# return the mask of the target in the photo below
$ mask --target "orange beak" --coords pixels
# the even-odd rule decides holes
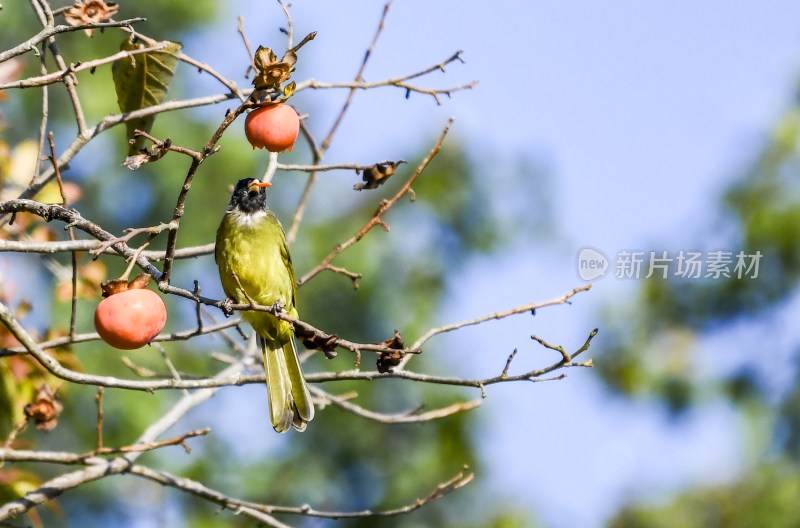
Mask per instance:
[[[261,182],[257,179],[256,179],[249,185],[248,190],[250,192],[256,192],[261,188],[266,188],[272,185],[271,182]]]

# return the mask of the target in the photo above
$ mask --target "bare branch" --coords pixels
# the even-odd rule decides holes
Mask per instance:
[[[53,241],[40,242],[31,240],[17,241],[0,239],[0,252],[42,253],[47,254],[75,251],[96,251],[106,245],[107,241],[95,240]],[[214,243],[203,245],[176,249],[173,258],[177,259],[194,258],[200,256],[212,254],[214,250]],[[143,257],[152,261],[162,261],[165,257],[165,251],[159,250],[147,250],[142,252]],[[124,256],[111,249],[110,247],[106,247],[102,254]]]
[[[373,217],[353,236],[338,245],[316,266],[309,271],[298,280],[298,286],[303,285],[328,267],[335,257],[359,241],[373,228],[378,225],[386,226],[382,220],[382,216],[398,201],[409,192],[413,183],[429,164],[440,150],[453,122],[451,118],[434,146],[422,161],[408,180],[392,198],[382,201]]]
[[[198,328],[175,332],[168,334],[162,334],[154,338],[153,342],[181,341],[202,335],[216,334],[223,330],[236,327],[243,322],[240,318],[235,318],[230,320],[205,327],[201,330],[197,329]],[[68,345],[100,340],[99,334],[95,333],[74,334],[76,335],[56,338],[38,343],[38,347],[44,350]],[[23,346],[7,348],[0,348],[0,357],[22,354],[28,353],[27,349]]]
[[[590,290],[592,286],[590,282],[582,286],[578,287],[563,295],[546,301],[536,302],[516,307],[512,309],[485,315],[472,319],[462,321],[430,329],[415,342],[412,348],[419,348],[432,337],[439,334],[453,331],[464,327],[477,325],[492,320],[499,320],[517,314],[529,312],[533,313],[538,309],[546,307],[568,303],[570,299],[579,293]]]
[[[407,412],[392,414],[386,414],[366,409],[339,396],[334,395],[315,386],[310,386],[310,391],[316,396],[356,415],[384,424],[419,423],[440,419],[479,407],[483,403],[480,399],[456,403],[449,406],[421,413],[415,409]]]
[[[38,44],[57,34],[66,32],[79,31],[87,29],[96,29],[118,27],[131,27],[133,24],[146,21],[146,18],[137,17],[117,22],[93,23],[73,26],[69,25],[62,25],[47,27],[29,39],[10,49],[0,53],[0,63],[30,51],[34,51]]]
[[[0,522],[5,521],[53,499],[67,491],[96,480],[126,471],[131,464],[121,457],[110,461],[103,459],[93,459],[94,464],[86,468],[61,475],[44,483],[36,490],[26,493],[24,496],[0,506]],[[7,450],[1,450],[0,457],[9,460]]]
[[[270,512],[293,514],[315,517],[336,519],[351,518],[390,517],[406,514],[421,508],[442,497],[470,483],[474,478],[474,474],[465,466],[461,471],[451,478],[438,484],[432,491],[422,498],[418,498],[414,501],[404,506],[395,509],[379,511],[367,510],[352,512],[318,511],[307,505],[299,507],[272,507]]]
[[[229,111],[210,139],[204,147],[200,158],[193,158],[192,163],[186,175],[177,199],[173,214],[172,222],[178,224],[184,213],[185,203],[195,175],[200,165],[211,155],[216,151],[216,146],[225,131],[231,123],[249,107],[244,102],[233,111]],[[177,228],[170,231],[168,235],[165,260],[164,261],[163,272],[158,278],[159,282],[168,283],[172,268],[178,233]]]
[[[312,190],[317,179],[317,171],[311,170],[306,185],[293,215],[290,227],[286,234],[287,242],[290,246],[294,242],[305,212]],[[312,153],[313,161],[313,166],[319,166],[324,155],[324,151],[320,149],[310,131],[302,119],[300,122],[300,129]]]
[[[96,432],[95,452],[98,452],[103,449],[103,423],[104,419],[103,404],[102,406],[103,401],[104,387],[98,387],[95,399],[97,409]]]
[[[83,134],[78,135],[57,160],[60,168],[66,166],[89,141],[101,133],[108,129],[131,120],[176,110],[212,105],[232,99],[234,94],[221,94],[209,96],[175,101],[170,101],[131,112],[106,116],[95,126],[85,130]],[[51,169],[42,172],[20,196],[19,199],[27,199],[34,196],[48,183],[53,179],[55,172]],[[0,221],[0,226],[6,222]],[[246,90],[245,95],[251,92]]]
[[[274,520],[270,515],[275,513],[301,515],[313,517],[334,519],[345,518],[391,517],[406,514],[421,508],[440,498],[469,484],[474,478],[474,474],[466,467],[450,478],[442,482],[424,496],[400,507],[388,510],[334,511],[317,510],[307,505],[299,506],[275,506],[236,499],[196,481],[138,464],[132,464],[126,467],[122,464],[114,464],[122,458],[107,461],[99,457],[86,459],[79,455],[63,452],[26,451],[20,450],[0,449],[0,460],[45,462],[64,464],[91,464],[88,468],[68,474],[74,476],[71,480],[79,480],[82,473],[88,473],[94,468],[98,467],[112,474],[126,473],[138,476],[168,487],[172,487],[216,504],[224,508],[258,518],[253,513],[257,512]],[[99,478],[105,475],[97,476],[95,471],[91,474],[83,476]],[[56,483],[56,489],[63,491],[61,483]],[[288,526],[280,523],[269,526]]]
[[[86,122],[80,99],[76,90],[77,81],[74,75],[69,74],[64,77],[63,81],[72,104],[77,124],[79,136],[86,131]],[[54,26],[53,15],[47,2],[39,2],[33,1],[32,4],[37,15],[44,27],[50,27]],[[54,58],[58,67],[62,69],[66,69],[66,64],[59,50],[55,37],[51,36],[47,38],[47,46]]]
[[[246,99],[246,95],[243,91],[239,89],[235,82],[229,80],[223,76],[212,67],[187,55],[180,51],[176,56],[178,60],[196,68],[199,71],[204,71],[216,79],[227,88],[235,96],[243,103]],[[128,31],[137,38],[150,46],[157,46],[159,42],[143,34],[136,31],[131,27],[128,27]]]
[[[570,363],[574,357],[588,349],[592,340],[598,334],[598,329],[594,329],[589,334],[583,345],[574,353],[570,354],[560,345],[556,346],[532,334],[531,338],[546,348],[559,352],[561,354],[564,363]]]
[[[403,89],[406,93],[406,97],[413,92],[429,95],[436,101],[437,105],[441,105],[440,95],[450,96],[454,92],[472,89],[478,84],[477,80],[458,86],[448,88],[428,89],[411,84],[407,81],[424,76],[435,71],[440,71],[444,72],[447,65],[455,61],[464,62],[461,56],[463,52],[459,50],[443,62],[409,75],[372,82],[365,82],[358,78],[352,82],[321,82],[314,79],[309,79],[298,84],[297,91],[305,89],[326,89],[347,88],[351,90],[365,90],[383,87],[395,87]]]
[[[449,97],[455,92],[473,89],[478,83],[478,79],[465,84],[444,88],[424,88],[399,80],[393,79],[371,82],[322,82],[310,79],[298,86],[298,90],[304,88],[321,89],[349,88],[352,90],[365,90],[390,86],[400,88],[404,90],[407,98],[411,92],[427,95],[433,98],[438,106],[442,104],[441,95]]]
[[[244,27],[244,18],[240,15],[237,19],[238,23],[237,27],[237,31],[240,35],[246,50],[249,64],[245,72],[244,77],[248,78],[251,70],[255,71],[255,66],[253,61],[254,55],[250,42],[245,32]]]
[[[103,58],[70,65],[58,71],[38,76],[0,84],[0,90],[18,88],[28,88],[48,85],[64,81],[65,77],[82,71],[95,69],[99,66],[111,63],[139,54],[162,50],[166,47],[167,43],[163,42],[149,47],[127,51],[121,51],[113,55]]]
[[[123,453],[139,453],[153,450],[168,446],[179,445],[183,447],[186,454],[190,454],[191,450],[185,441],[190,438],[207,435],[212,429],[206,427],[202,429],[193,430],[176,437],[160,441],[155,441],[144,443],[140,442],[133,445],[114,448],[106,447],[99,447],[90,453],[82,456],[89,458],[100,455]]]
[[[353,82],[358,83],[362,82],[363,76],[366,66],[383,31],[388,13],[393,0],[389,0],[384,6],[380,20],[372,40],[365,53],[358,71]],[[322,143],[320,148],[324,152],[328,149],[337,130],[349,108],[358,87],[351,87],[344,103],[331,128]]]
[[[377,164],[364,165],[353,163],[349,163],[325,165],[309,165],[287,164],[278,163],[276,168],[279,170],[290,171],[315,172],[322,172],[340,170],[352,170],[357,172],[367,170],[375,166]],[[376,163],[379,164],[398,163],[387,159],[386,161]]]
[[[277,0],[282,9],[286,17],[287,21],[287,27],[285,32],[287,36],[287,49],[293,49],[294,27],[293,19],[289,10],[289,6],[282,0]]]

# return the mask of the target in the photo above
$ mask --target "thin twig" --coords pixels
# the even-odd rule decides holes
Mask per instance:
[[[74,337],[76,324],[77,310],[78,262],[77,254],[71,251],[71,306],[69,330],[68,336]],[[53,165],[55,174],[62,200],[63,207],[69,208],[68,200],[65,191],[60,171],[57,163],[53,135],[52,131],[47,135],[50,152],[50,159]],[[68,229],[68,234],[70,241],[76,241],[74,229],[71,225]]]
[[[484,315],[479,317],[445,325],[430,329],[414,342],[413,348],[419,348],[431,338],[439,334],[453,331],[464,327],[477,325],[490,320],[502,319],[512,315],[528,312],[534,312],[539,309],[546,307],[568,303],[571,298],[580,293],[590,290],[592,286],[590,282],[586,284],[575,288],[563,295],[549,300],[531,303],[519,306],[512,309]]]
[[[250,42],[245,32],[244,25],[244,18],[240,15],[237,19],[238,23],[237,27],[237,31],[240,35],[246,50],[248,56],[248,60],[249,64],[245,72],[244,78],[249,78],[249,74],[251,70],[255,72],[254,55]]]
[[[62,25],[46,27],[34,36],[11,49],[5,51],[0,53],[0,62],[4,62],[14,57],[34,50],[39,43],[44,41],[57,34],[66,32],[81,31],[87,29],[97,29],[119,27],[129,27],[136,23],[143,22],[147,18],[138,17],[115,22],[94,23],[77,25]]]
[[[30,182],[34,182],[39,173],[44,156],[44,149],[47,133],[47,127],[49,116],[49,90],[47,86],[42,87],[42,104],[41,108],[42,114],[38,136],[36,160]],[[40,55],[40,71],[43,75],[47,73],[47,67],[45,53],[45,46],[42,46],[42,51]]]
[[[221,94],[177,101],[170,101],[138,110],[121,114],[109,115],[104,118],[96,125],[86,130],[83,135],[78,135],[61,155],[58,160],[58,165],[63,168],[74,158],[91,139],[108,129],[126,122],[144,117],[161,114],[166,112],[215,104],[229,100],[235,96],[232,94]],[[55,177],[52,168],[45,171],[20,194],[19,199],[27,199],[33,197],[48,183]],[[8,218],[0,217],[0,227],[8,222]],[[245,95],[251,92],[246,91]]]
[[[94,259],[105,252],[112,246],[123,243],[127,244],[132,238],[140,234],[149,234],[145,244],[147,244],[158,234],[166,230],[172,230],[177,229],[177,224],[173,222],[166,224],[160,224],[157,226],[137,228],[127,228],[125,235],[119,237],[115,237],[104,241],[96,248],[89,251]]]
[[[424,88],[399,80],[393,79],[371,82],[342,82],[338,83],[328,82],[322,82],[312,79],[304,81],[302,85],[298,85],[298,90],[307,88],[318,89],[348,88],[352,90],[365,90],[390,86],[400,88],[404,90],[406,97],[413,92],[431,96],[438,106],[442,104],[441,95],[445,95],[449,98],[455,92],[473,89],[478,84],[478,80],[474,80],[468,83],[463,84],[446,88]]]
[[[290,227],[286,234],[287,242],[290,246],[294,242],[305,212],[312,190],[317,179],[317,170],[311,170],[300,199],[293,215]],[[313,166],[319,166],[324,155],[324,153],[318,146],[313,136],[304,121],[300,120],[300,129],[311,150],[313,161]]]
[[[100,452],[103,448],[103,422],[104,418],[103,407],[103,401],[104,387],[98,387],[95,399],[97,411],[96,430],[96,437],[95,452]]]
[[[287,49],[293,49],[294,26],[293,21],[291,14],[289,10],[289,6],[282,0],[278,0],[287,20],[287,27],[285,31],[287,38]]]
[[[501,374],[501,378],[507,378],[510,367],[512,362],[518,351],[516,347],[509,356],[503,369]]]
[[[388,13],[393,0],[389,0],[384,6],[380,20],[370,44],[365,53],[358,71],[353,82],[354,84],[361,83],[363,79],[363,75],[367,64],[383,31]],[[328,149],[334,136],[346,113],[353,99],[353,97],[358,88],[354,86],[350,88],[347,97],[326,137],[321,144],[321,149],[324,153]]]
[[[246,99],[246,95],[243,91],[239,89],[236,83],[226,78],[209,65],[204,63],[189,56],[182,52],[178,52],[175,56],[180,61],[190,65],[200,71],[204,71],[209,74],[223,85],[235,96],[243,103]],[[160,42],[134,30],[134,28],[129,26],[127,29],[133,36],[150,46],[156,46]]]
[[[403,89],[406,93],[406,98],[412,92],[424,94],[433,97],[437,104],[441,104],[440,94],[450,97],[453,92],[471,89],[478,84],[477,80],[458,86],[447,88],[429,89],[420,87],[407,82],[438,70],[444,72],[447,65],[455,61],[464,62],[461,56],[463,52],[459,50],[444,61],[415,73],[399,77],[370,82],[366,82],[360,79],[350,82],[321,82],[314,79],[307,79],[296,86],[297,91],[305,89],[326,89],[347,88],[351,90],[365,90],[383,87],[397,87]]]
[[[101,447],[83,456],[87,458],[102,455],[124,453],[140,453],[157,449],[163,447],[175,445],[181,445],[187,454],[191,454],[191,448],[184,442],[190,438],[207,435],[212,430],[207,427],[202,429],[192,430],[177,437],[164,440],[145,443],[137,443],[132,445],[113,448],[109,447]]]
[[[598,334],[598,329],[594,329],[589,334],[583,345],[575,352],[571,354],[566,351],[562,345],[553,345],[543,339],[531,334],[531,339],[535,340],[544,347],[558,352],[562,355],[563,363],[570,363],[574,357],[588,349],[592,340]]]
[[[168,137],[166,140],[162,141],[146,132],[138,129],[134,130],[134,138],[138,137],[142,137],[152,142],[158,150],[171,151],[180,153],[200,161],[202,160],[202,153],[195,151],[191,149],[173,144],[172,140]]]
[[[70,65],[58,71],[48,73],[38,76],[0,84],[0,89],[27,88],[42,86],[63,82],[66,77],[82,71],[93,70],[99,66],[119,61],[126,58],[140,54],[163,50],[168,43],[162,42],[155,45],[139,49],[119,52],[110,56],[102,58]]]
[[[279,170],[290,171],[313,172],[322,172],[340,170],[352,170],[358,172],[370,169],[376,165],[391,163],[395,163],[393,161],[387,160],[384,161],[367,165],[352,163],[347,163],[324,165],[310,165],[288,164],[278,163],[276,168]]]
[[[69,74],[64,77],[63,82],[65,86],[71,102],[75,116],[78,129],[78,136],[83,135],[86,130],[86,121],[81,102],[76,90],[77,81],[74,75]],[[32,4],[42,24],[45,28],[54,26],[52,13],[47,2],[38,2],[34,0]],[[51,36],[46,39],[48,47],[60,69],[66,69],[66,64],[59,50],[55,37]]]
[[[124,256],[111,249],[106,241],[90,239],[92,240],[58,241],[47,241],[41,242],[30,240],[19,241],[11,240],[0,240],[0,252],[11,252],[51,254],[63,252],[80,252],[84,251],[100,253],[99,249],[104,248],[102,252],[105,255],[111,255]],[[181,259],[192,258],[212,254],[214,250],[214,243],[175,249],[174,259]],[[165,257],[165,250],[147,250],[142,253],[143,257],[151,261],[162,261]],[[125,242],[127,232],[125,236],[116,238],[114,243]],[[166,227],[170,224],[161,224]],[[140,228],[146,230],[153,228]]]
[[[58,476],[44,483],[37,489],[27,493],[23,497],[0,506],[0,522],[25,512],[38,505],[47,502],[69,490],[105,477],[130,471],[135,461],[143,451],[134,451],[110,460],[94,457],[81,461],[89,466],[83,469]],[[183,397],[166,413],[143,432],[135,444],[150,444],[156,441],[159,436],[189,411],[212,396],[217,389],[211,388],[198,391]],[[240,362],[227,368],[218,374],[221,378],[237,375],[244,368]],[[0,452],[0,460],[14,460],[15,451],[4,450]],[[0,315],[2,315],[4,306],[0,305]]]
[[[0,322],[4,323],[11,333],[43,367],[56,377],[75,383],[135,390],[150,391],[170,389],[185,389],[208,388],[264,382],[264,373],[246,376],[237,373],[228,378],[217,375],[211,378],[189,379],[178,380],[171,378],[142,381],[121,379],[113,377],[80,373],[66,368],[40,348],[33,339],[19,323],[6,305],[0,302]],[[399,378],[428,383],[483,388],[488,385],[502,382],[523,381],[535,381],[542,376],[560,368],[577,366],[590,367],[592,362],[580,363],[565,363],[561,360],[549,366],[515,376],[498,376],[482,379],[464,379],[456,377],[436,376],[406,371],[396,368],[393,372],[381,373],[374,371],[354,371],[306,374],[307,382],[316,383],[343,380],[370,380],[388,378]],[[339,339],[336,343],[340,346],[378,350],[385,348],[393,352],[399,351],[378,345],[356,344]],[[270,311],[277,317],[300,324],[300,322],[281,312],[276,313],[272,307],[245,307]],[[572,354],[573,359],[586,349],[582,349]],[[302,323],[306,328],[315,329],[310,324]],[[402,352],[415,352],[411,348]]]
[[[348,239],[338,245],[316,266],[310,270],[298,280],[298,285],[303,285],[328,267],[335,258],[345,250],[359,241],[373,228],[379,225],[385,226],[382,217],[390,208],[409,192],[411,186],[442,148],[443,143],[453,123],[452,117],[445,127],[435,145],[422,161],[406,182],[391,199],[382,201],[375,213],[359,231]]]
[[[16,424],[5,441],[2,446],[3,449],[9,449],[12,445],[16,439],[19,434],[27,427],[28,423],[27,417]],[[0,467],[2,467],[4,460],[0,459]]]
[[[162,334],[154,338],[152,342],[181,341],[187,340],[202,335],[214,334],[230,328],[237,327],[242,321],[239,317],[226,321],[208,326],[199,331],[197,328],[166,334]],[[67,336],[56,338],[38,343],[37,346],[44,350],[68,345],[100,340],[99,334],[95,333],[86,333],[82,334],[77,334],[71,337]],[[0,348],[0,357],[23,354],[29,353],[23,345],[9,348]]]
[[[269,152],[268,160],[268,164],[264,174],[261,181],[265,183],[271,182],[274,176],[278,166],[278,152]]]
[[[474,478],[474,474],[466,467],[453,476],[436,485],[430,492],[402,506],[385,510],[335,511],[318,510],[307,505],[295,506],[279,506],[246,501],[234,498],[194,480],[150,468],[140,464],[123,465],[121,457],[110,461],[97,457],[86,458],[82,455],[67,452],[33,451],[2,449],[0,453],[0,459],[11,461],[32,461],[73,465],[78,464],[87,464],[88,468],[68,474],[74,480],[80,480],[85,483],[87,477],[102,478],[93,469],[98,468],[107,471],[109,475],[126,473],[138,476],[168,487],[175,488],[208,501],[235,512],[240,512],[263,521],[256,513],[266,516],[277,513],[332,519],[350,518],[393,517],[410,513],[423,507],[470,483]],[[59,493],[65,491],[61,482],[56,483],[54,478],[53,483]],[[269,517],[277,525],[269,521],[269,526],[288,527]],[[13,513],[22,513],[18,509]],[[0,510],[0,515],[7,513]],[[59,478],[64,481],[69,479]]]
[[[217,150],[216,146],[225,131],[232,122],[249,107],[244,102],[233,111],[229,111],[215,132],[203,148],[201,158],[194,158],[185,178],[177,199],[173,214],[172,222],[178,225],[184,213],[185,203],[193,181],[200,164]],[[159,283],[168,283],[171,272],[177,240],[178,228],[169,232],[163,269],[163,273],[158,277]]]
[[[421,413],[415,411],[392,414],[382,413],[370,410],[355,404],[340,396],[334,395],[315,386],[310,386],[309,390],[316,396],[356,415],[384,424],[421,423],[444,418],[479,407],[483,401],[479,399],[456,403],[445,407]]]
[[[357,88],[351,88],[339,112],[321,145],[318,148],[312,136],[301,120],[301,131],[311,147],[314,165],[320,164],[350,106]],[[287,234],[287,242],[291,245],[294,241],[301,222],[314,185],[317,180],[317,171],[311,171],[306,185],[297,207]],[[388,1],[384,6],[380,20],[372,40],[366,51],[354,80],[354,84],[362,81],[365,68],[383,30],[392,0]],[[305,43],[305,39],[297,46],[298,47]]]

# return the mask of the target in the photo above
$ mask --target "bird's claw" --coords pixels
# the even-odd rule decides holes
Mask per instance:
[[[284,307],[283,303],[279,300],[273,303],[270,307],[270,311],[276,314],[281,312],[284,311]]]
[[[233,300],[230,298],[226,298],[221,302],[220,308],[227,319],[229,317],[233,314],[233,310],[231,307],[233,304]]]

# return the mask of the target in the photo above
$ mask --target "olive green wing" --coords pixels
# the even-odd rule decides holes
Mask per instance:
[[[288,245],[282,227],[279,222],[279,226],[281,230],[282,237],[280,243],[281,244],[280,251],[281,257],[288,271],[289,277],[291,281],[291,303],[295,310],[297,309],[297,284]]]

